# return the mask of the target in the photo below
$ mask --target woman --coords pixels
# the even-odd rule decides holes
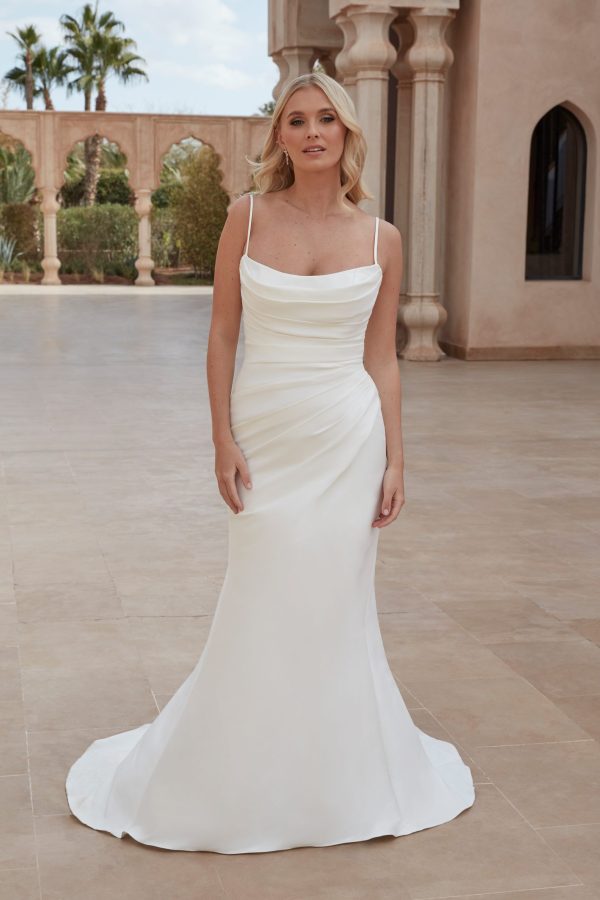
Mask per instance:
[[[94,742],[71,768],[66,785],[71,811],[89,826],[164,848],[239,853],[354,842],[385,834],[402,835],[448,821],[475,802],[471,773],[452,744],[429,736],[414,725],[388,665],[377,620],[374,579],[379,529],[395,521],[404,502],[399,377],[395,348],[395,330],[402,261],[401,236],[394,226],[360,210],[356,203],[368,195],[360,179],[366,148],[350,97],[334,79],[315,73],[296,77],[279,97],[254,179],[258,194],[240,197],[231,205],[218,248],[207,363],[217,483],[228,509],[229,561],[208,639],[197,665],[152,723]],[[244,327],[244,360],[234,380],[235,353],[242,319]]]

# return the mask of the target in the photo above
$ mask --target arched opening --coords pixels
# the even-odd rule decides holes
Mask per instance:
[[[0,281],[25,282],[42,279],[41,257],[41,217],[35,171],[30,153],[21,141],[0,131]]]
[[[559,104],[549,111],[536,125],[531,140],[526,247],[526,279],[580,279],[582,271],[587,144],[584,129],[574,114]]]
[[[106,203],[116,203],[124,205],[133,205],[134,195],[129,185],[129,171],[127,167],[127,158],[117,143],[99,135],[94,135],[76,143],[68,155],[63,184],[60,191],[60,201],[63,208],[75,206],[89,206]]]
[[[154,263],[154,277],[157,284],[212,284],[217,245],[226,217],[230,198],[222,186],[223,174],[221,158],[210,145],[193,136],[187,136],[170,146],[162,158],[159,187],[152,193],[151,232],[151,252]]]
[[[61,261],[61,278],[62,282],[132,283],[137,273],[135,266],[138,248],[138,218],[134,207],[135,194],[130,185],[126,156],[117,143],[95,133],[75,143],[66,158],[63,183],[58,193],[57,232],[58,256]]]

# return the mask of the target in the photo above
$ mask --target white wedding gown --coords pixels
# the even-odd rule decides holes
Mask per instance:
[[[377,515],[386,460],[385,430],[377,387],[363,365],[364,333],[381,284],[382,271],[377,261],[378,218],[374,230],[374,263],[328,274],[307,276],[281,272],[247,256],[254,201],[251,194],[246,248],[240,262],[245,356],[231,390],[231,430],[248,463],[253,486],[249,490],[238,480],[244,511],[228,510],[229,548],[227,568],[207,642],[194,669],[151,723],[94,741],[69,770],[65,788],[71,812],[88,826],[162,848],[232,854],[359,841],[382,835],[402,835],[447,822],[475,802],[472,775],[453,744],[425,734],[413,722],[387,662],[378,622],[374,582],[379,529],[370,525]]]

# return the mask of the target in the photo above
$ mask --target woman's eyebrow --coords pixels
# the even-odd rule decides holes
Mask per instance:
[[[288,114],[287,118],[288,118],[294,115],[303,115],[303,111],[293,111]],[[332,107],[327,107],[319,110],[317,112],[334,111]]]

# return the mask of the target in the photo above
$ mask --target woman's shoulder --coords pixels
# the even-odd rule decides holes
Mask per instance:
[[[402,239],[401,233],[395,225],[382,217],[379,217],[379,229],[380,237],[385,241],[393,245],[397,246],[401,245]]]
[[[387,270],[388,265],[391,261],[402,266],[403,250],[401,231],[392,223],[381,217],[379,223],[378,254],[384,270]]]

